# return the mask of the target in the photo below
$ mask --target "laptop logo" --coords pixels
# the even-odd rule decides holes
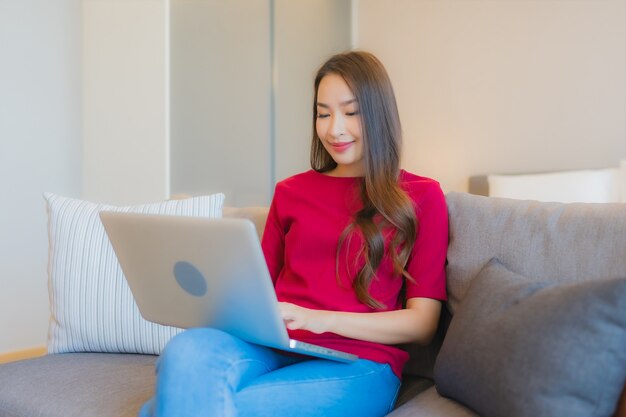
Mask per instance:
[[[203,275],[195,266],[188,262],[184,261],[179,261],[174,266],[173,272],[176,280],[180,287],[186,292],[191,295],[198,297],[204,296],[208,291],[207,283]]]

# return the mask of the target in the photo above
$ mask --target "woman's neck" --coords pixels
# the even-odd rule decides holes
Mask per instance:
[[[365,170],[363,166],[353,166],[339,165],[331,170],[324,172],[324,174],[329,176],[336,177],[365,177]]]

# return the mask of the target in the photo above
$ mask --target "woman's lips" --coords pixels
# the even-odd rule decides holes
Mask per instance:
[[[342,152],[348,149],[354,142],[341,142],[337,143],[330,143],[331,147],[336,151],[338,152]]]

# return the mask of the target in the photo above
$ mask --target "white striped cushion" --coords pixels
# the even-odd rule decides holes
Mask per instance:
[[[98,215],[101,210],[158,214],[211,217],[221,217],[224,198],[223,194],[196,197],[184,200],[175,200],[129,207],[118,207],[62,197],[51,193],[45,193],[48,211],[49,259],[48,271],[51,314],[48,339],[48,353],[81,352],[100,352],[158,354],[172,336],[178,333],[180,329],[158,325],[144,320],[140,314]]]

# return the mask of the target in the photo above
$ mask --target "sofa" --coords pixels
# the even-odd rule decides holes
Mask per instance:
[[[437,336],[430,346],[406,345],[412,359],[407,363],[395,409],[390,412],[389,417],[550,416],[614,416],[626,379],[626,204],[564,204],[488,197],[450,191],[446,196],[449,211],[450,235],[447,263],[448,295]],[[0,365],[0,417],[136,417],[139,407],[153,394],[155,354],[79,352],[50,353],[42,357]],[[224,208],[224,217],[247,217],[254,221],[258,231],[262,231],[267,211],[262,208]]]

